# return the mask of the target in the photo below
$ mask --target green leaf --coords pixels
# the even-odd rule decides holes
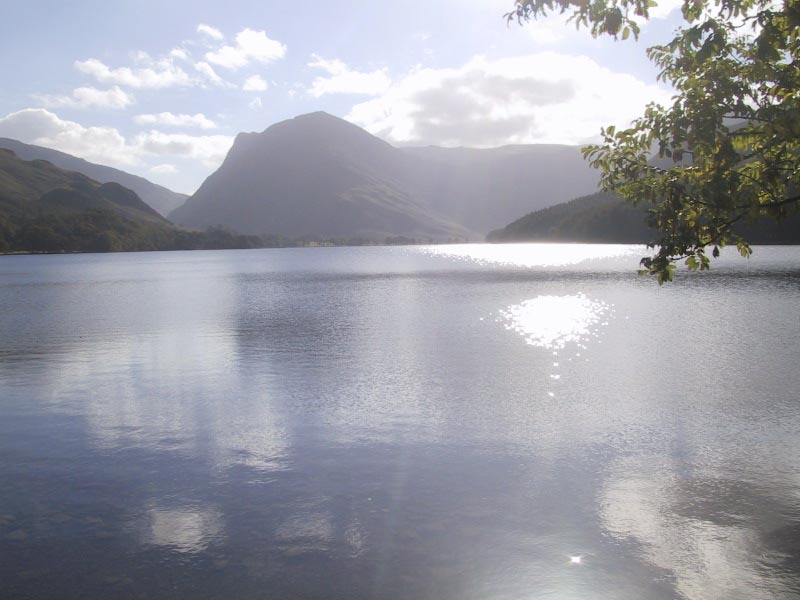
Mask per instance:
[[[606,127],[601,134],[602,142],[584,151],[584,155],[599,172],[602,189],[619,194],[630,203],[647,205],[646,221],[658,230],[655,253],[642,262],[642,271],[657,276],[660,284],[672,280],[672,264],[684,258],[689,269],[707,270],[712,263],[704,248],[713,244],[710,256],[718,259],[722,246],[735,242],[740,255],[748,258],[753,250],[738,234],[736,227],[750,219],[765,217],[779,219],[800,204],[800,93],[800,12],[797,0],[769,3],[765,0],[683,0],[682,13],[685,20],[668,43],[645,50],[656,67],[658,80],[674,89],[672,98],[660,105],[652,103],[626,128]],[[658,4],[653,0],[517,0],[525,19],[544,15],[544,9],[570,13],[595,34],[624,39],[638,35],[642,14]],[[673,159],[672,165],[648,162],[650,149],[655,147],[659,156]]]

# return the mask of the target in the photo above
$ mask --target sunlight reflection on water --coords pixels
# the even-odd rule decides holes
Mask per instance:
[[[612,306],[604,302],[592,300],[581,294],[564,296],[540,296],[509,307],[498,312],[507,329],[514,331],[523,336],[528,344],[547,349],[562,349],[569,343],[575,343],[582,347],[587,337],[596,337],[600,327],[608,324],[606,317],[613,312]]]
[[[663,288],[634,274],[642,247],[525,244],[481,247],[317,248],[181,253],[7,257],[0,263],[0,355],[0,598],[373,598],[378,595],[403,600],[545,597],[638,599],[715,598],[750,600],[800,597],[798,504],[800,481],[798,340],[800,321],[793,319],[800,294],[800,248],[759,248],[751,261],[736,260]],[[687,357],[705,356],[719,347],[707,369],[687,368]]]
[[[630,257],[639,257],[642,251],[643,246],[606,244],[546,244],[527,243],[523,244],[467,244],[428,246],[424,250],[428,255],[471,261],[484,265],[491,264],[524,267],[549,267],[574,265],[591,260]]]

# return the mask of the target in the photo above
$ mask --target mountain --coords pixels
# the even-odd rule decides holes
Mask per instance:
[[[378,240],[391,236],[440,240],[456,238],[483,237],[489,229],[500,226],[525,211],[553,204],[596,188],[596,175],[581,159],[578,148],[565,146],[511,146],[487,150],[428,148],[397,148],[350,123],[320,111],[280,122],[259,133],[240,133],[224,162],[183,205],[169,215],[174,222],[194,228],[220,224],[241,232],[277,234],[292,238],[364,238]]]
[[[584,160],[578,146],[537,144],[533,145],[514,145],[487,149],[427,147],[403,147],[403,151],[418,159],[418,179],[422,184],[420,191],[426,199],[427,204],[453,220],[481,234],[502,226],[522,214],[592,192],[597,189],[598,175]]]
[[[599,192],[546,208],[532,212],[512,222],[503,228],[490,232],[486,241],[495,242],[514,242],[531,241],[554,242],[618,243],[643,243],[655,238],[655,232],[646,226],[644,221],[645,215],[644,210],[626,204],[619,197]]]
[[[162,186],[153,183],[141,177],[130,174],[114,168],[92,163],[80,158],[55,150],[39,146],[26,144],[9,138],[0,138],[0,148],[12,150],[21,160],[45,160],[60,168],[81,173],[101,183],[115,182],[134,191],[146,203],[164,216],[185,202],[187,195],[174,192]]]
[[[183,205],[169,215],[174,222],[191,227],[202,227],[220,224],[245,233],[271,233],[293,238],[340,238],[361,237],[381,240],[388,236],[443,239],[468,236],[470,232],[424,205],[409,186],[413,160],[401,151],[347,122],[323,113],[313,113],[275,124],[263,132],[239,134],[224,162]]]
[[[140,199],[136,193],[116,183],[100,183],[80,173],[61,169],[44,160],[23,161],[12,150],[0,149],[0,240],[4,250],[94,250],[138,248],[137,243],[147,238],[157,238],[174,228],[167,220]]]
[[[221,231],[201,232],[186,232],[175,227],[148,205],[133,191],[115,182],[100,183],[80,173],[59,168],[44,160],[23,161],[12,150],[0,149],[0,252],[99,252],[121,250],[145,250],[232,247],[250,247],[261,242]]]
[[[530,213],[514,221],[503,228],[491,232],[486,239],[491,242],[530,242],[641,243],[649,243],[658,237],[658,232],[645,225],[646,206],[632,207],[616,196],[604,193],[595,193],[558,205]],[[800,244],[800,213],[795,213],[778,223],[766,217],[755,222],[739,225],[735,230],[752,244]]]

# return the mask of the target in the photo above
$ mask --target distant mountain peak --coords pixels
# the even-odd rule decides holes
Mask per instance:
[[[383,145],[389,145],[383,140],[378,138],[362,128],[344,119],[323,111],[317,111],[304,114],[276,123],[266,129],[263,133],[282,133],[291,132],[296,135],[299,131],[302,135],[319,138],[338,135],[378,141]]]
[[[267,127],[262,133],[265,133],[271,130],[288,127],[305,126],[324,126],[327,124],[342,124],[353,125],[347,121],[324,111],[316,111],[314,112],[306,113],[274,123]]]
[[[311,134],[324,134],[332,131],[343,132],[347,131],[357,135],[373,137],[370,133],[354,124],[344,119],[323,111],[318,111],[299,115],[289,119],[274,124],[265,130],[264,133],[274,130],[301,130]]]
[[[326,119],[338,121],[345,121],[342,119],[325,111],[312,111],[314,112],[306,113],[296,116],[291,120],[308,120],[313,119],[318,120],[322,120]]]

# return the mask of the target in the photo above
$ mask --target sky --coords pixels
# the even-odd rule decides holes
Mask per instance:
[[[507,24],[502,15],[513,8],[513,0],[408,0],[389,2],[370,0],[305,1],[195,0],[82,0],[78,2],[1,0],[0,13],[0,74],[0,136],[49,147],[136,174],[180,192],[191,193],[220,165],[238,132],[262,131],[278,121],[320,109],[348,120],[393,144],[486,147],[523,143],[583,144],[597,140],[602,125],[625,125],[641,114],[647,102],[668,102],[671,90],[656,81],[657,72],[644,55],[647,46],[668,41],[681,20],[676,0],[661,0],[638,40],[596,39],[557,16],[526,25]]]

